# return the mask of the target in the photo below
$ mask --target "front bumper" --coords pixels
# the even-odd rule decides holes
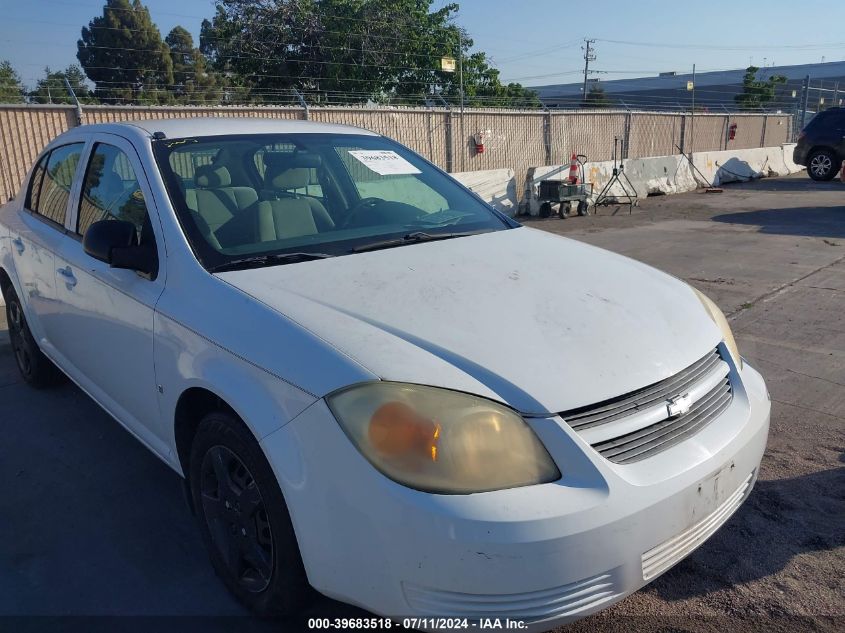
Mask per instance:
[[[725,522],[751,491],[766,443],[771,406],[761,375],[746,365],[739,381],[736,368],[732,368],[735,397],[730,409],[695,436],[643,462],[621,466],[604,460],[557,417],[529,420],[564,475],[555,483],[470,495],[433,495],[405,488],[380,475],[352,446],[322,400],[261,442],[285,492],[310,583],[324,594],[389,617],[418,616],[507,617],[530,621],[530,630],[543,630],[597,611],[629,595],[682,559]]]
[[[798,165],[805,166],[807,165],[807,159],[809,151],[809,147],[803,143],[799,142],[795,147],[793,151],[793,162]]]

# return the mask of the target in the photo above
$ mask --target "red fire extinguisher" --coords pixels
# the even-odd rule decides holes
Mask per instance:
[[[738,127],[736,123],[732,123],[729,127],[729,140],[731,141],[735,140],[736,136],[737,128]]]

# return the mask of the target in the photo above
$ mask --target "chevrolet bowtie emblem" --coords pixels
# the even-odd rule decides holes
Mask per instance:
[[[673,417],[679,416],[685,414],[690,411],[692,404],[691,396],[688,394],[679,395],[669,399],[666,401],[668,416]]]

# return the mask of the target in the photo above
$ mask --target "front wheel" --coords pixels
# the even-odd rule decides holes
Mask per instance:
[[[55,385],[61,381],[62,375],[60,371],[41,351],[31,332],[25,317],[21,302],[12,288],[5,288],[6,312],[10,339],[17,366],[22,377],[27,384],[36,388],[43,388]]]
[[[824,149],[812,152],[809,158],[807,169],[809,176],[816,181],[828,181],[834,178],[838,169],[837,157],[833,151]]]
[[[217,574],[239,601],[259,615],[295,615],[305,607],[311,594],[295,535],[284,499],[274,474],[256,441],[240,420],[225,412],[214,412],[205,417],[200,424],[192,446],[190,468],[190,487],[194,505],[211,562]]]

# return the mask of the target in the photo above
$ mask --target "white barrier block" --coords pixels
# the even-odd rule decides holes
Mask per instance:
[[[511,217],[515,215],[517,207],[517,199],[515,175],[513,169],[497,169],[490,170],[450,173],[453,178],[474,192],[499,211]]]

